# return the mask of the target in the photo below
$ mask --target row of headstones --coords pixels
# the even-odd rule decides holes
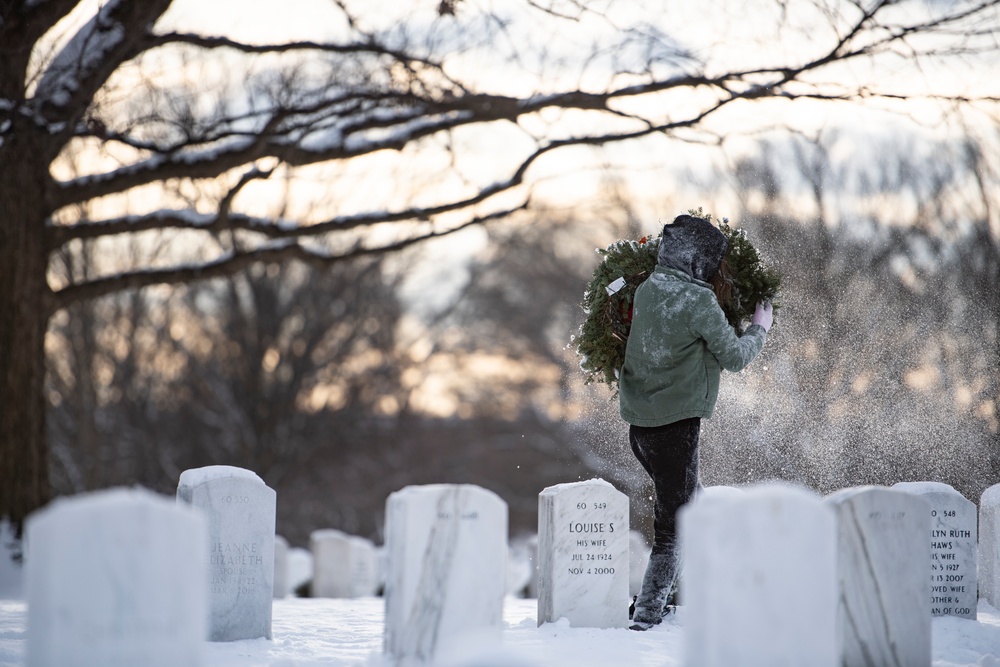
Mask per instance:
[[[772,485],[746,491],[723,487],[709,489],[679,513],[683,571],[680,594],[685,605],[685,664],[701,666],[766,665],[931,665],[931,616],[952,615],[976,619],[977,589],[993,606],[1000,602],[1000,484],[986,491],[981,498],[978,545],[976,505],[944,483],[903,483],[890,487],[861,487],[843,490],[824,499],[797,487]],[[621,601],[627,589],[627,497],[602,482],[588,482],[545,489],[539,501],[540,566],[538,624],[565,618],[575,627],[624,627],[628,621]]]
[[[280,534],[275,536],[274,581],[274,599],[280,599],[292,595],[327,598],[353,598],[380,595],[385,585],[385,551],[370,540],[334,529],[320,529],[310,533],[309,550],[292,548]],[[508,547],[506,578],[506,594],[511,597],[538,598],[537,556],[538,552],[538,535],[532,535],[514,540]],[[629,597],[638,594],[650,551],[644,536],[639,531],[631,530],[629,534]]]
[[[29,517],[25,543],[28,614],[27,658],[29,666],[201,665],[204,641],[271,638],[272,597],[286,585],[273,577],[291,572],[287,562],[276,567],[276,561],[289,555],[275,534],[276,495],[255,473],[227,465],[185,471],[180,477],[175,502],[142,489],[117,489],[60,499]],[[438,636],[448,637],[469,628],[500,629],[507,554],[507,505],[494,493],[469,485],[433,485],[407,488],[391,495],[387,502],[388,568],[386,575],[386,651],[401,661],[434,654]],[[311,534],[311,587],[314,596],[349,597],[371,594],[372,553],[366,541],[329,529]],[[486,592],[486,596],[465,595],[464,591]]]
[[[883,489],[848,490],[823,501],[798,489],[706,494],[682,512],[681,527],[687,565],[683,579],[690,664],[741,664],[724,653],[752,654],[744,644],[781,646],[782,642],[760,641],[780,629],[794,629],[792,645],[817,650],[817,632],[848,654],[853,641],[870,652],[875,644],[896,647],[928,645],[930,613],[976,616],[976,507],[945,485],[898,485],[910,494]],[[198,664],[203,637],[219,641],[271,636],[275,494],[254,473],[236,468],[212,467],[185,472],[179,481],[176,505],[147,492],[118,490],[60,501],[29,519],[27,543],[30,665]],[[432,485],[402,489],[387,499],[385,650],[400,662],[429,660],[443,641],[474,631],[499,638],[506,576],[507,506],[492,492],[470,485]],[[539,494],[538,624],[566,617],[573,626],[622,627],[626,622],[629,576],[628,499],[606,482],[595,480],[551,487]],[[1000,484],[983,494],[980,542],[983,597],[997,605]],[[826,622],[840,614],[840,630]]]
[[[325,598],[354,598],[380,595],[385,585],[385,550],[368,539],[333,529],[321,529],[311,532],[309,540],[309,549],[293,549],[281,535],[275,536],[274,585],[274,599],[281,599],[290,595]],[[537,535],[518,539],[508,545],[506,580],[506,594],[512,597],[537,598]],[[637,593],[649,550],[641,533],[633,531],[630,536],[630,559],[632,576],[629,595]]]
[[[382,554],[371,540],[333,529],[322,529],[311,532],[309,540],[312,569],[309,584],[309,595],[313,597],[334,598],[355,598],[375,595],[384,584],[384,566],[381,561]]]

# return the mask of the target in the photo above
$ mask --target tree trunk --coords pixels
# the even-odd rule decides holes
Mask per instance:
[[[0,371],[0,516],[10,518],[19,532],[27,515],[45,503],[50,496],[45,422],[46,414],[44,394],[45,360],[44,342],[52,296],[46,280],[47,262],[44,201],[48,168],[39,157],[31,133],[19,136],[15,131],[0,148],[0,163],[11,166],[0,181]]]

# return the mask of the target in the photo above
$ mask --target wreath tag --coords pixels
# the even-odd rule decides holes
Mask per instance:
[[[606,286],[605,289],[608,295],[611,296],[615,294],[621,290],[626,285],[626,281],[624,277],[619,277],[614,281]]]

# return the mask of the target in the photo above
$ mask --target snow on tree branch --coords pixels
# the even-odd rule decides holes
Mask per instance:
[[[108,0],[85,26],[81,27],[48,65],[41,77],[34,96],[34,106],[51,113],[53,108],[72,109],[78,117],[90,104],[95,93],[121,64],[141,51],[153,23],[171,4],[170,0],[145,0],[141,3]]]
[[[402,62],[420,63],[437,67],[440,65],[429,59],[388,47],[372,40],[342,44],[311,41],[300,41],[272,44],[247,44],[221,36],[208,36],[189,33],[170,32],[157,35],[151,42],[151,47],[162,46],[173,44],[183,44],[204,49],[228,49],[247,54],[275,54],[310,51],[338,54],[364,54],[390,56]]]
[[[318,236],[334,232],[342,232],[379,224],[425,220],[450,212],[468,209],[504,192],[510,191],[522,183],[526,165],[507,180],[484,187],[472,196],[429,207],[416,207],[395,211],[375,211],[363,214],[340,216],[309,225],[303,225],[297,221],[265,218],[230,212],[226,208],[224,213],[201,213],[188,209],[160,210],[144,215],[132,215],[118,218],[67,225],[51,225],[48,230],[48,245],[53,250],[73,240],[90,240],[117,235],[164,229],[198,231],[216,233],[225,229],[257,233],[271,239],[283,239]]]
[[[51,306],[54,311],[77,301],[94,299],[125,290],[164,284],[182,284],[235,274],[255,264],[296,260],[322,268],[334,263],[360,257],[393,253],[420,242],[453,234],[466,228],[505,218],[525,208],[529,202],[525,201],[517,206],[471,218],[462,223],[446,229],[431,229],[397,241],[375,246],[356,245],[341,252],[330,252],[304,246],[293,239],[271,241],[253,249],[230,252],[214,260],[160,269],[145,269],[111,275],[85,282],[76,283],[54,291]]]

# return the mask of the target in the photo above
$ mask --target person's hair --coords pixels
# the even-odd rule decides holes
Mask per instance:
[[[723,259],[718,270],[715,275],[711,278],[710,282],[720,306],[725,307],[731,305],[733,298],[733,277],[730,269],[725,259]]]

